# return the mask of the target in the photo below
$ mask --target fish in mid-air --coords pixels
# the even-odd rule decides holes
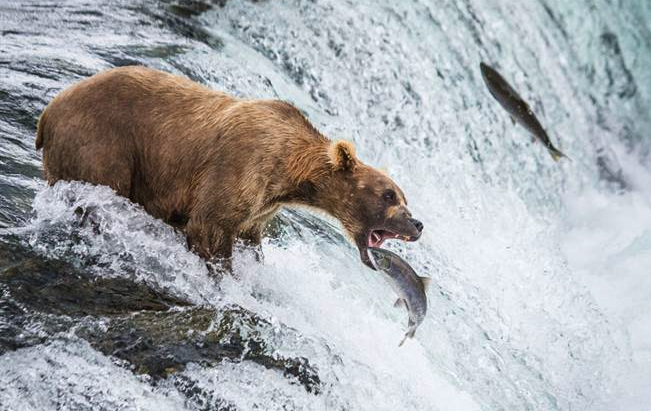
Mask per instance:
[[[562,157],[568,157],[553,146],[546,132],[529,106],[500,74],[494,69],[481,61],[480,68],[483,79],[491,94],[510,115],[513,121],[518,123],[543,143],[554,160],[557,161]]]
[[[408,263],[396,254],[388,250],[369,247],[369,252],[373,259],[375,267],[379,270],[387,274],[386,279],[399,297],[394,306],[399,307],[404,305],[407,308],[409,317],[408,326],[408,330],[399,346],[402,346],[406,339],[413,337],[418,326],[422,323],[427,311],[427,297],[425,291],[430,281],[430,278],[418,276],[413,269]]]

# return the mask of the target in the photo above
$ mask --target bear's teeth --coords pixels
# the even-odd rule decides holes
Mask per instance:
[[[381,234],[375,231],[373,231],[370,236],[369,242],[371,247],[378,247],[382,242],[383,238]]]

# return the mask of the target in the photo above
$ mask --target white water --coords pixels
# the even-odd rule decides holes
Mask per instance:
[[[599,2],[595,8],[583,3],[549,2],[548,8],[564,19],[556,24],[538,2],[383,3],[334,1],[231,3],[201,16],[203,23],[226,44],[220,52],[197,46],[175,61],[214,87],[247,97],[279,97],[296,103],[329,137],[353,139],[363,160],[386,169],[405,191],[414,215],[425,223],[424,237],[416,244],[392,244],[419,273],[433,277],[428,316],[414,338],[398,349],[407,322],[406,313],[392,309],[393,293],[380,277],[359,263],[357,253],[326,220],[320,233],[302,224],[304,214],[286,216],[299,226],[280,240],[265,241],[263,265],[245,251],[236,256],[237,279],[226,279],[217,291],[200,260],[186,250],[183,237],[107,190],[74,183],[40,191],[33,205],[37,215],[25,230],[32,245],[43,253],[84,261],[92,259],[115,275],[132,275],[197,302],[219,305],[234,302],[297,330],[298,334],[277,339],[278,352],[306,356],[316,365],[327,388],[320,397],[308,394],[275,373],[256,366],[191,367],[183,372],[241,409],[472,410],[651,410],[651,174],[644,164],[648,143],[638,142],[639,153],[630,155],[622,142],[648,137],[649,59],[648,28],[636,13]],[[81,369],[85,374],[43,381],[38,373],[22,373],[25,359],[19,354],[0,357],[0,397],[9,409],[50,408],[46,394],[41,403],[16,394],[20,384],[42,394],[72,386],[72,397],[89,395],[139,409],[194,408],[193,403],[180,403],[172,385],[154,390],[84,345],[62,348],[55,344],[23,353],[34,363],[53,362],[42,371]],[[519,127],[515,127],[483,88],[478,67],[480,61],[499,62],[500,70],[533,106],[552,138],[572,160],[557,163]],[[617,92],[627,87],[620,74],[610,86],[605,72],[617,73],[619,58],[605,58],[596,38],[604,31],[614,32],[638,89],[633,98],[617,98]],[[615,164],[620,163],[632,189],[622,194],[599,181],[596,159],[603,152]],[[70,226],[76,205],[97,205],[102,235]],[[153,60],[152,65],[175,72],[172,64]],[[108,388],[89,392],[95,382]],[[66,242],[74,232],[82,241]],[[99,377],[98,366],[112,377]]]
[[[67,341],[54,341],[48,345],[29,348],[6,354],[0,360],[3,366],[0,409],[13,410],[74,410],[83,409],[104,410],[133,409],[169,411],[183,409],[183,398],[171,391],[165,392],[151,387],[146,380],[135,376],[123,366],[93,350],[88,344],[81,342],[71,344]]]

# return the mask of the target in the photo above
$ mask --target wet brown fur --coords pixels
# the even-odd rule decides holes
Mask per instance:
[[[350,236],[358,240],[377,219],[387,219],[384,213],[405,207],[404,195],[386,175],[362,163],[355,155],[353,146],[346,142],[332,142],[316,130],[298,109],[283,101],[238,99],[195,83],[185,78],[142,67],[124,67],[105,71],[71,86],[55,97],[42,114],[38,125],[36,149],[42,148],[45,173],[49,184],[62,180],[79,180],[112,187],[117,193],[142,205],[147,212],[186,232],[189,245],[205,258],[230,257],[233,243],[237,237],[259,245],[263,226],[283,204],[301,204],[321,209],[339,219]],[[372,216],[368,210],[387,187],[395,189],[399,196],[398,203]]]

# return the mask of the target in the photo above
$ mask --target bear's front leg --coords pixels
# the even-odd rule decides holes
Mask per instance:
[[[189,248],[198,254],[207,261],[220,264],[226,271],[231,271],[231,261],[234,239],[234,235],[230,231],[225,229],[218,225],[202,223],[201,220],[190,219],[186,227],[186,232]]]
[[[252,246],[260,246],[261,242],[262,234],[262,229],[258,224],[252,227],[240,233],[239,233],[238,237],[245,242],[245,244]]]
[[[238,234],[238,238],[242,240],[246,246],[250,247],[254,250],[255,256],[257,262],[263,262],[263,257],[261,245],[262,233],[262,225],[256,224],[250,228]]]

